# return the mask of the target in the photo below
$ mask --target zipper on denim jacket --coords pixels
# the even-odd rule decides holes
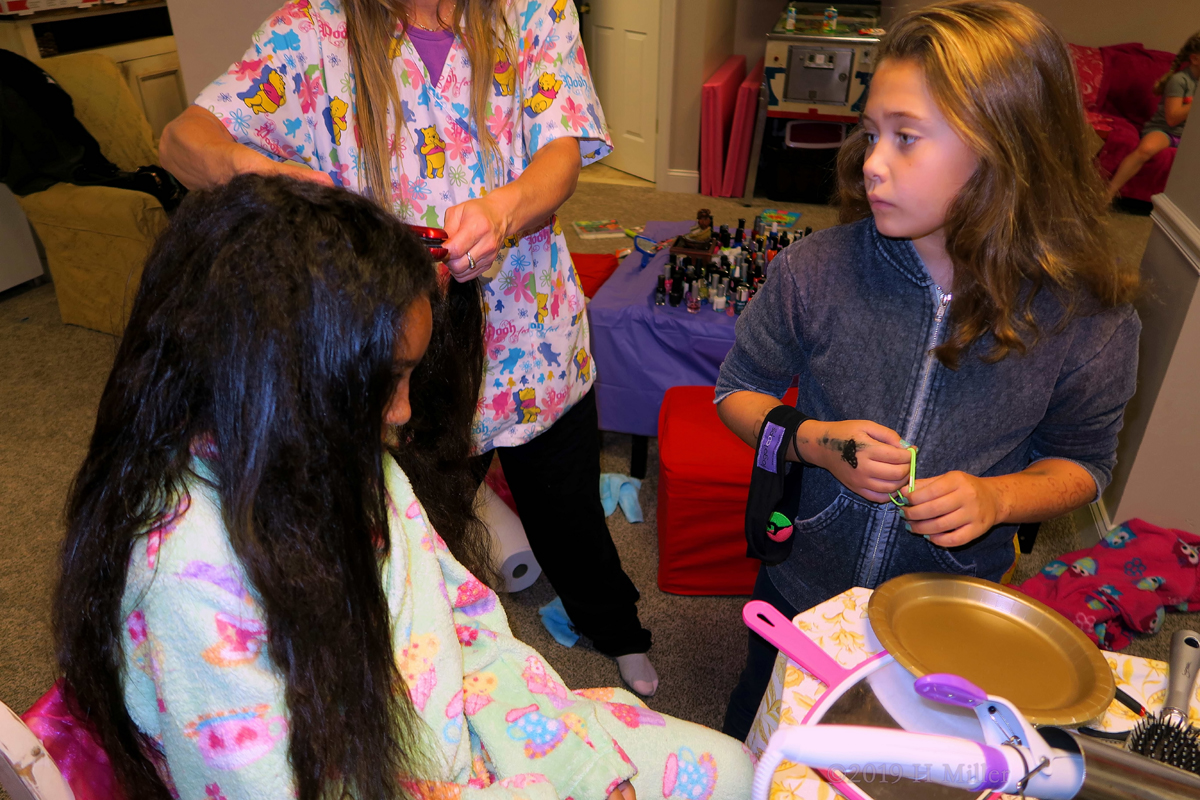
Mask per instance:
[[[937,298],[933,329],[925,352],[913,406],[909,416],[909,423],[901,437],[910,442],[915,438],[927,406],[930,392],[929,384],[936,364],[935,350],[939,343],[947,309],[952,299],[952,293],[945,293],[935,283],[934,288]],[[880,514],[878,525],[873,536],[871,557],[866,567],[871,573],[862,577],[873,584],[876,577],[879,549],[891,514]]]
[[[925,354],[918,384],[918,389],[909,419],[909,423],[903,436],[906,441],[911,441],[915,438],[927,406],[929,395],[929,384],[936,361],[935,349],[939,344],[946,312],[952,299],[952,294],[943,292],[940,286],[934,285],[938,300],[934,321],[934,327]]]

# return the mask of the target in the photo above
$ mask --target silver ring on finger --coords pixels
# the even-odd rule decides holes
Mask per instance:
[[[471,270],[474,271],[476,268],[476,264],[475,260],[469,251],[466,254]]]

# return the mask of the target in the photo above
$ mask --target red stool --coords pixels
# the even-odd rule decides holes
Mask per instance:
[[[658,423],[659,445],[659,472],[657,518],[659,553],[658,584],[661,591],[690,595],[749,595],[761,562],[745,557],[744,517],[753,458],[752,449],[721,423],[713,401],[715,388],[707,386],[682,386],[669,389],[664,395]],[[794,405],[796,393],[791,389],[783,401]]]

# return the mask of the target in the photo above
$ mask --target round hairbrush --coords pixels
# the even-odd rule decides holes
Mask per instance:
[[[1200,775],[1200,730],[1190,724],[1188,717],[1191,695],[1200,665],[1200,634],[1187,630],[1179,630],[1172,638],[1168,677],[1168,689],[1163,708],[1156,714],[1142,719],[1132,731],[1126,743],[1127,750]]]

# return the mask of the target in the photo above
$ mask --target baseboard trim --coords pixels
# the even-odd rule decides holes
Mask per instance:
[[[1151,199],[1155,209],[1151,213],[1151,220],[1167,235],[1196,271],[1200,274],[1200,228],[1165,194],[1156,194]]]
[[[1103,499],[1097,501],[1075,511],[1072,516],[1080,536],[1082,546],[1086,548],[1096,544],[1114,527]]]
[[[661,191],[694,194],[699,194],[700,176],[698,170],[667,169],[665,180],[657,188]]]

